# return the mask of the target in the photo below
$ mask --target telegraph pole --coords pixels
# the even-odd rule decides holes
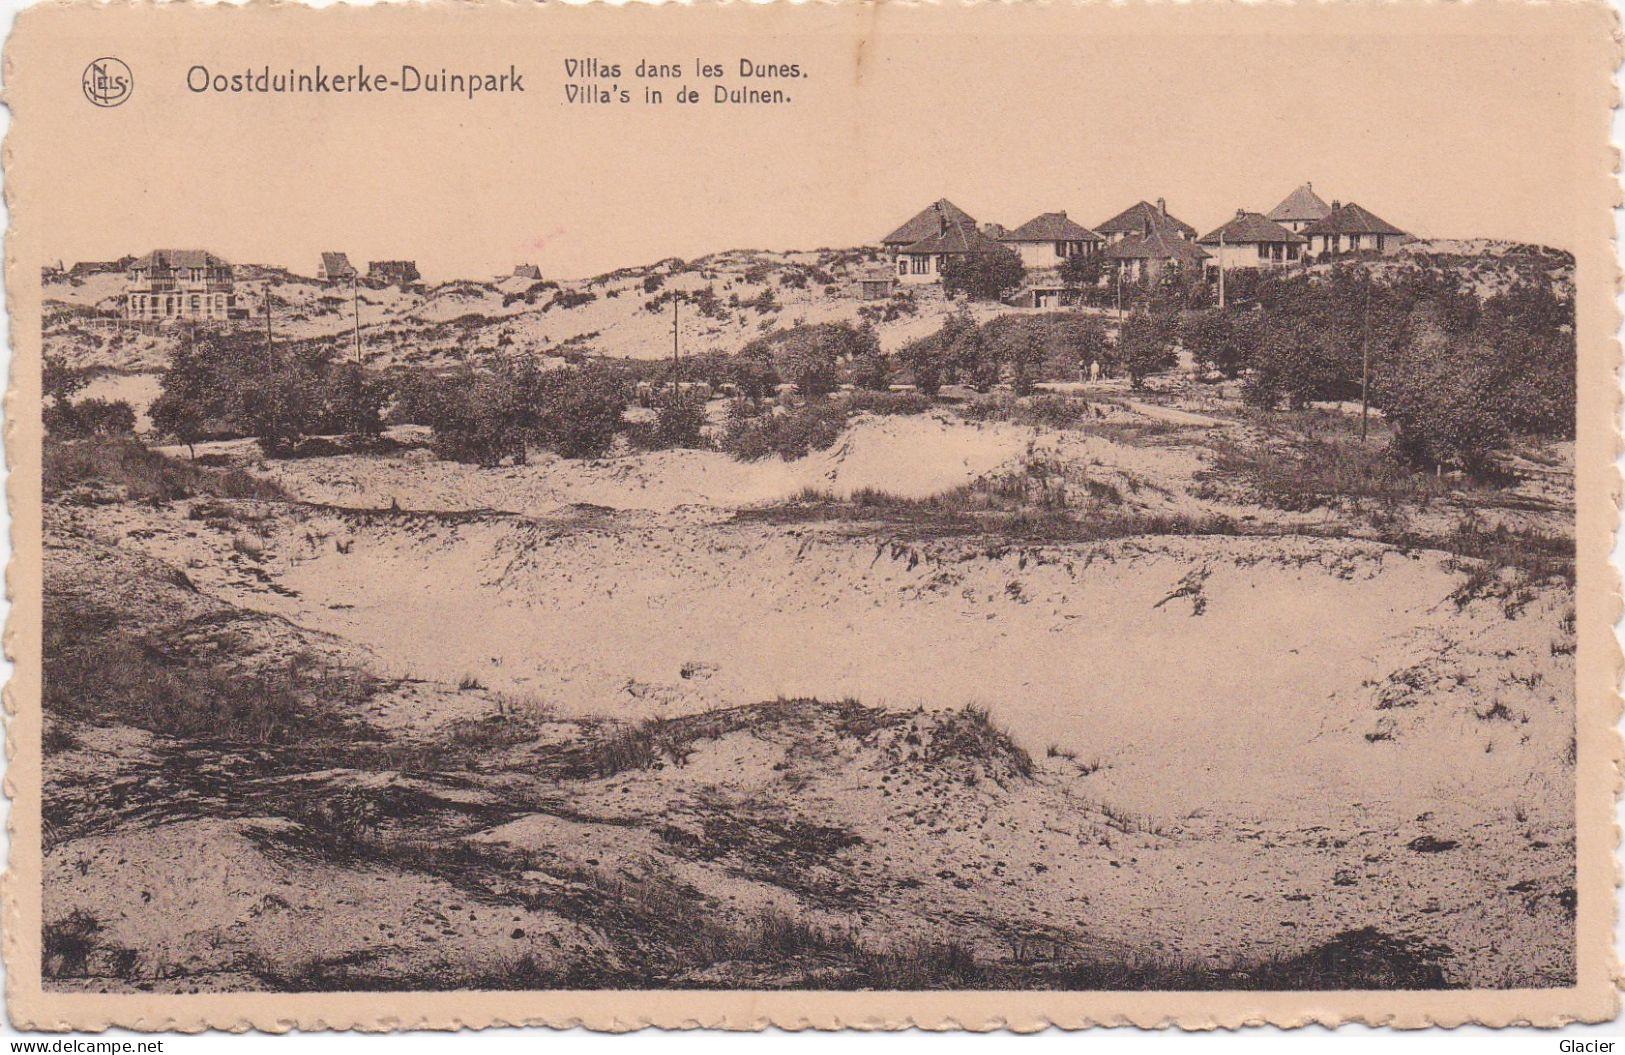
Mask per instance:
[[[362,365],[362,358],[359,314],[358,279],[352,268],[352,297],[354,316],[354,340],[355,360],[358,367]]]
[[[1368,268],[1365,275],[1365,292],[1363,318],[1361,387],[1361,404],[1360,437],[1362,444],[1366,443],[1368,426],[1370,357],[1370,327],[1371,275]]]
[[[272,369],[273,349],[272,326],[272,294],[268,280],[264,288],[265,302],[266,334],[266,349],[267,373]]]
[[[679,382],[680,368],[678,306],[679,302],[675,289],[672,296],[673,310],[673,381],[672,396],[674,404],[680,395]]]
[[[1225,270],[1223,253],[1225,249],[1223,227],[1219,232],[1218,287],[1219,298],[1218,305],[1220,309],[1224,309],[1226,305]]]

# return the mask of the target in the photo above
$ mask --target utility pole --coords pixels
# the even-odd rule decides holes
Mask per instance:
[[[674,290],[672,297],[673,309],[673,382],[672,395],[674,404],[680,396],[679,382],[680,366],[678,316],[678,298]]]
[[[266,329],[266,351],[267,373],[272,370],[273,350],[272,325],[272,296],[269,282],[264,286]]]
[[[1116,285],[1116,308],[1118,320],[1121,324],[1123,311],[1122,306],[1122,276],[1123,266],[1120,262],[1115,269]]]
[[[1365,275],[1365,292],[1363,318],[1362,353],[1360,438],[1362,444],[1366,443],[1368,427],[1370,356],[1370,325],[1371,275],[1368,268]]]
[[[358,367],[362,365],[362,358],[359,314],[358,277],[352,272],[352,297],[354,316],[354,339],[355,361]]]
[[[1223,227],[1219,232],[1218,287],[1219,298],[1218,305],[1220,309],[1224,309],[1226,305],[1225,271],[1224,260],[1224,240]]]

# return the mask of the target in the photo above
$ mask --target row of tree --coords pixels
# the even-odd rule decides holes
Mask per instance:
[[[1529,276],[1486,299],[1447,271],[1418,270],[1380,281],[1366,267],[1350,266],[1314,274],[1248,276],[1234,284],[1236,303],[1224,310],[1193,305],[1182,279],[1157,282],[1111,333],[1101,316],[1078,312],[1005,315],[980,323],[962,306],[934,332],[887,356],[872,324],[802,324],[754,339],[736,354],[695,356],[682,363],[682,378],[732,385],[741,397],[759,403],[788,381],[802,400],[819,401],[844,384],[882,392],[895,382],[910,382],[927,397],[956,382],[984,392],[1003,380],[1024,395],[1036,381],[1078,378],[1097,364],[1106,375],[1125,375],[1135,385],[1175,364],[1182,347],[1207,375],[1240,379],[1246,400],[1267,409],[1368,396],[1394,425],[1397,452],[1420,464],[1478,469],[1515,432],[1571,437],[1574,425],[1575,347],[1572,296],[1556,281]],[[188,444],[216,436],[255,436],[270,455],[291,453],[306,437],[343,434],[364,439],[377,436],[387,421],[428,425],[441,456],[492,466],[543,446],[567,457],[601,456],[623,429],[642,446],[691,446],[702,442],[703,406],[691,399],[662,396],[654,422],[629,425],[623,419],[634,380],[670,381],[672,364],[611,365],[600,361],[546,371],[532,359],[494,354],[468,357],[450,374],[408,369],[382,376],[335,357],[332,343],[295,342],[269,349],[251,333],[214,334],[177,350],[151,413],[155,429]],[[83,383],[75,374],[48,363],[46,413],[53,436],[128,428],[129,407],[75,398]]]
[[[1575,426],[1576,356],[1573,298],[1566,287],[1537,272],[1485,298],[1450,272],[1420,270],[1380,281],[1366,268],[1345,266],[1321,275],[1265,276],[1248,291],[1242,307],[1189,312],[1180,320],[1178,339],[1202,369],[1241,379],[1246,400],[1261,408],[1301,407],[1312,401],[1368,399],[1394,425],[1396,449],[1414,463],[1477,470],[1515,433],[1572,438]]]

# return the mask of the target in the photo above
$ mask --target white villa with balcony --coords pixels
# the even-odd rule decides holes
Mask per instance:
[[[225,322],[234,303],[234,282],[231,266],[219,257],[202,250],[155,250],[129,264],[125,302],[127,318],[133,321],[200,320]]]

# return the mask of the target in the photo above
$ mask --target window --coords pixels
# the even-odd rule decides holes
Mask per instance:
[[[1386,235],[1379,234],[1375,236],[1376,245],[1375,246],[1376,250],[1380,252],[1385,250]]]
[[[901,276],[908,274],[908,258],[904,257],[900,257],[898,260],[898,274]]]
[[[912,270],[913,274],[920,275],[927,274],[929,267],[929,258],[924,256],[916,256],[911,258],[912,262]]]
[[[1061,241],[1057,241],[1054,246],[1055,250],[1055,255],[1060,258],[1064,258],[1068,256],[1068,243]]]

